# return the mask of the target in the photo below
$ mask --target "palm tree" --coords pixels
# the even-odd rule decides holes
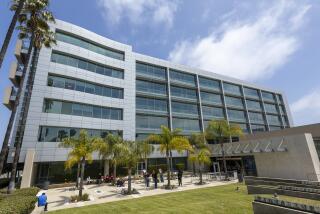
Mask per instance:
[[[230,124],[225,120],[213,120],[209,122],[208,127],[207,127],[205,132],[206,134],[206,138],[212,140],[218,141],[221,147],[224,170],[227,178],[227,169],[225,155],[224,146],[224,142],[227,138],[229,141],[234,137],[238,137],[242,135],[243,135],[243,133],[241,127],[237,125]]]
[[[202,148],[206,148],[207,147],[207,143],[205,138],[205,134],[201,133],[191,133],[193,134],[189,137],[189,141],[193,149],[193,150],[197,150]],[[195,161],[192,161],[192,159],[189,160],[192,162],[193,172],[194,176],[196,174],[195,163]]]
[[[161,145],[160,146],[159,149],[162,154],[165,154],[167,162],[167,188],[171,188],[171,184],[170,181],[171,177],[170,168],[170,153],[171,153],[173,149],[180,153],[187,150],[188,151],[192,151],[192,148],[187,138],[181,135],[182,130],[178,129],[174,129],[172,132],[168,127],[164,126],[161,126],[161,133],[159,134],[154,134],[150,135],[147,139],[148,142],[153,142]]]
[[[138,142],[142,145],[140,145],[142,150],[142,157],[144,160],[145,164],[145,168],[146,172],[148,170],[147,165],[147,160],[148,156],[154,152],[154,146],[147,141]]]
[[[119,152],[120,155],[117,158],[117,162],[127,167],[128,171],[128,187],[127,194],[131,194],[131,186],[132,182],[131,181],[132,171],[136,166],[143,156],[143,151],[142,144],[138,142],[134,141],[123,141],[122,143],[116,144],[116,148]]]
[[[2,64],[8,47],[14,30],[20,14],[22,10],[24,4],[26,0],[18,0],[20,1],[15,0],[11,6],[10,10],[15,11],[15,12],[11,20],[11,22],[7,31],[3,44],[1,48],[0,55],[0,69],[2,66]],[[0,171],[1,173],[1,169]]]
[[[24,13],[20,13],[19,20],[20,25],[17,27],[20,31],[19,36],[20,39],[30,39],[29,50],[32,49],[32,54],[31,65],[26,84],[26,90],[27,96],[24,96],[22,101],[23,111],[21,111],[21,119],[18,124],[19,130],[16,135],[16,146],[15,153],[12,166],[11,175],[10,181],[8,189],[8,193],[10,193],[14,190],[16,173],[20,154],[21,146],[23,139],[23,135],[31,97],[32,93],[33,85],[36,69],[36,65],[39,51],[43,45],[47,48],[50,48],[52,44],[56,44],[56,41],[54,37],[54,33],[50,29],[49,22],[54,22],[54,18],[52,14],[48,9],[49,4],[49,0],[28,0],[23,9]],[[29,62],[31,51],[27,54],[27,64]],[[25,66],[24,71],[25,75],[28,67],[29,66]]]
[[[79,138],[66,138],[58,145],[61,147],[67,148],[71,148],[71,151],[69,152],[67,161],[65,163],[65,167],[66,169],[70,169],[72,167],[80,161],[81,163],[80,188],[79,186],[79,197],[81,200],[82,194],[83,184],[85,167],[85,163],[88,162],[89,164],[92,163],[92,156],[93,152],[98,151],[102,144],[104,144],[103,140],[101,138],[95,137],[93,138],[88,136],[88,135],[87,131],[82,129],[79,134]]]
[[[118,147],[115,145],[117,145],[123,142],[123,139],[118,135],[109,134],[104,138],[104,142],[105,142],[99,149],[99,154],[102,159],[104,159],[113,158],[111,159],[113,166],[113,173],[114,179],[116,178],[117,160],[120,154],[119,153]]]
[[[211,154],[208,148],[204,147],[203,148],[196,150],[190,154],[189,159],[191,161],[194,163],[197,162],[199,165],[199,171],[200,179],[199,184],[203,184],[202,173],[203,165],[205,164],[209,164],[211,163],[210,156]]]

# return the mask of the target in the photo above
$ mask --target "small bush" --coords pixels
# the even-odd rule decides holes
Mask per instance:
[[[26,188],[24,189],[20,189],[16,190],[11,194],[0,194],[0,214],[11,214],[15,213],[20,214],[27,214],[31,213],[34,208],[37,201],[37,199],[36,195],[39,190],[38,188]]]
[[[72,202],[85,201],[89,201],[89,195],[86,193],[84,193],[80,199],[79,195],[75,195],[70,197],[70,201]]]
[[[7,187],[9,184],[9,178],[1,178],[0,181],[0,189],[3,188]]]
[[[184,170],[185,169],[185,165],[182,163],[178,163],[180,164],[176,164],[176,168],[179,170]]]

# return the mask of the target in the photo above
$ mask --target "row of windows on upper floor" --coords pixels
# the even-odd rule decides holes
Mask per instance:
[[[51,62],[53,62],[70,66],[86,70],[103,75],[121,79],[124,79],[124,71],[120,69],[113,68],[108,66],[93,62],[87,61],[89,60],[82,59],[78,57],[65,54],[56,52],[52,52],[51,58]]]
[[[140,114],[136,115],[136,128],[138,133],[142,133],[147,130],[152,131],[156,131],[154,132],[160,131],[160,127],[163,125],[165,126],[169,126],[169,118],[167,117],[161,116],[139,115]],[[199,132],[201,129],[201,124],[200,120],[196,119],[177,118],[173,117],[172,120],[172,127],[181,129],[185,132]],[[260,124],[262,125],[256,124],[251,124],[251,128],[252,132],[264,131],[268,130],[267,129],[266,125]],[[230,124],[235,124],[240,126],[245,133],[249,132],[249,126],[247,123],[235,122],[230,122]],[[281,129],[281,126],[275,125],[270,125],[269,128],[271,130],[276,130]],[[204,120],[204,129],[207,127],[210,120]]]
[[[68,89],[71,90],[75,90],[80,92],[84,92],[97,95],[114,98],[123,99],[124,94],[123,89],[119,88],[104,86],[99,85],[97,84],[93,84],[86,81],[79,80],[63,77],[61,77],[50,74],[48,77],[48,80],[47,85],[49,86]]]
[[[43,112],[48,113],[62,114],[69,115],[88,117],[116,120],[123,120],[123,110],[117,108],[103,107],[85,104],[63,101],[49,99],[45,99],[44,101],[43,108]]]
[[[141,97],[136,97],[136,107],[137,111],[141,111],[156,114],[168,114],[168,104],[167,100]],[[273,115],[254,112],[249,111],[248,116],[251,123],[266,124],[266,119],[270,125],[277,125],[281,126],[283,120],[285,126],[289,126],[288,121],[286,116],[282,116],[277,115]],[[177,102],[172,100],[171,105],[172,114],[175,116],[183,116],[194,117],[199,118],[199,108],[197,104],[185,103]],[[226,118],[224,108],[220,107],[207,106],[203,105],[202,108],[203,119],[219,119]],[[227,109],[228,119],[232,121],[247,122],[246,112],[242,110]]]
[[[136,80],[136,88],[137,92],[156,94],[162,95],[166,95],[167,93],[166,85],[147,81],[140,80]],[[183,98],[190,100],[197,101],[197,91],[194,89],[190,89],[174,86],[170,86],[170,92],[172,97]],[[201,99],[202,104],[223,105],[222,99],[222,95],[203,91],[202,91],[200,93]],[[244,109],[245,105],[243,98],[237,97],[225,96],[225,100],[226,106],[230,107],[234,107]],[[276,104],[264,103],[264,108],[267,113],[271,113],[278,114],[279,112],[282,114],[286,114],[284,105],[278,105]],[[250,110],[261,111],[263,110],[261,101],[246,99],[247,108]]]
[[[152,77],[151,78],[166,80],[166,68],[161,67],[137,62],[136,65],[136,71],[138,76],[141,75],[144,77]],[[223,89],[225,93],[230,94],[241,96],[244,93],[246,97],[248,97],[256,99],[260,99],[259,90],[251,88],[245,87],[243,88],[244,92],[242,93],[241,86],[235,84],[223,82]],[[170,81],[175,82],[180,82],[195,87],[196,85],[196,76],[192,74],[188,74],[177,70],[170,69],[169,75],[170,77]],[[221,92],[221,87],[220,80],[215,80],[200,76],[199,81],[200,88],[213,90]],[[261,96],[264,101],[284,103],[281,95],[265,91],[261,91]]]
[[[105,56],[120,60],[124,60],[125,56],[124,52],[116,50],[100,45],[94,43],[86,39],[81,38],[72,34],[63,32],[64,31],[57,30],[56,33],[56,41],[60,41],[77,46],[94,52]]]
[[[40,126],[39,128],[38,141],[41,142],[60,142],[65,138],[71,137],[72,138],[78,138],[81,129],[79,128],[62,127],[44,126]],[[121,130],[107,130],[89,129],[85,129],[90,137],[99,137],[104,138],[109,134],[111,134],[121,136],[123,134]]]

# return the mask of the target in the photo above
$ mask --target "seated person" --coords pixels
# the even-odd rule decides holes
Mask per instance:
[[[87,184],[91,184],[92,182],[91,177],[89,175],[87,178]]]
[[[48,205],[47,201],[47,197],[45,193],[41,193],[43,194],[39,196],[38,199],[38,207],[44,206],[44,211],[47,211],[47,205]]]

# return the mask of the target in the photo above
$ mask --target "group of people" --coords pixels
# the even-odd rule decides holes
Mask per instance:
[[[161,168],[160,168],[157,173],[157,170],[153,170],[151,174],[149,173],[145,170],[143,170],[142,174],[144,179],[145,185],[146,187],[150,187],[150,176],[152,177],[154,184],[154,188],[157,189],[158,182],[159,182],[158,178],[158,174],[159,174],[160,182],[163,183],[164,181],[163,172]],[[178,185],[181,186],[182,186],[182,181],[183,171],[179,169],[177,175],[178,181]]]

